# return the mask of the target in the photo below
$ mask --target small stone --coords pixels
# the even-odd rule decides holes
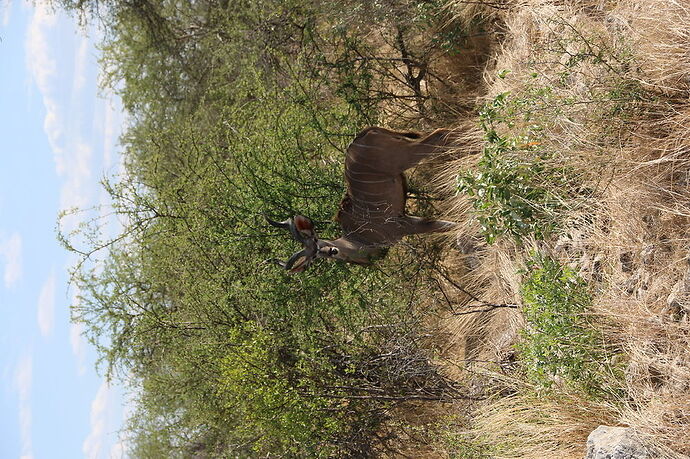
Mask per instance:
[[[684,279],[677,282],[671,290],[671,292],[667,298],[666,305],[662,311],[662,315],[667,317],[675,321],[680,321],[686,313],[685,303],[687,303],[688,295],[685,279]]]
[[[658,457],[655,453],[654,449],[648,446],[644,445],[640,438],[632,428],[605,426],[601,425],[589,435],[587,442],[587,451],[584,459],[651,459]]]
[[[676,283],[673,287],[667,299],[667,306],[681,307],[685,299],[687,293],[685,289],[685,284],[684,279]]]
[[[627,251],[620,254],[619,259],[621,263],[621,268],[623,272],[631,272],[633,268],[633,257],[632,252],[628,251]]]
[[[628,280],[623,284],[622,289],[629,295],[633,295],[636,291],[640,282],[641,276],[639,271],[638,271],[628,278]]]
[[[690,292],[690,267],[685,273],[683,279],[683,288],[686,294]]]
[[[654,244],[647,244],[640,253],[640,255],[642,262],[646,265],[652,264],[654,262],[655,248]]]
[[[603,262],[604,258],[602,254],[597,254],[594,258],[592,265],[592,279],[598,282],[602,282],[604,278],[603,267]]]

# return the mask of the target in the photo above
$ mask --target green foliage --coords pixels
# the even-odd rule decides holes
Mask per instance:
[[[222,369],[218,391],[221,399],[226,401],[228,411],[243,420],[237,432],[248,438],[258,437],[253,446],[255,451],[284,451],[292,454],[307,453],[317,456],[327,456],[334,452],[323,445],[326,439],[334,437],[339,430],[346,427],[338,417],[337,402],[313,394],[313,389],[295,375],[301,371],[302,363],[293,361],[286,355],[281,356],[279,340],[259,328],[247,334],[244,339],[237,337],[233,340],[236,344],[222,362]]]
[[[530,234],[540,240],[558,228],[558,214],[566,208],[564,203],[570,186],[568,169],[550,162],[554,156],[553,152],[540,146],[542,125],[532,123],[533,112],[539,107],[550,103],[551,91],[547,88],[535,89],[520,97],[515,97],[508,93],[500,93],[480,111],[480,122],[485,134],[486,144],[476,170],[462,173],[458,176],[458,190],[469,194],[486,240],[491,243],[504,234],[519,239]],[[519,121],[527,126],[517,132],[512,130]],[[501,127],[509,128],[501,131]]]
[[[375,18],[411,59],[422,52],[409,43],[409,36],[421,26],[403,1],[390,6],[362,2],[232,2],[211,0],[187,3],[147,0],[140,2],[115,1],[97,10],[98,2],[62,2],[99,15],[107,29],[104,44],[105,84],[120,91],[132,122],[123,138],[125,173],[104,182],[121,225],[114,237],[106,239],[97,219],[76,234],[59,236],[65,246],[83,257],[72,275],[81,297],[71,312],[98,350],[107,375],[129,380],[137,409],[128,426],[133,457],[371,456],[377,445],[376,429],[386,420],[391,403],[417,397],[442,398],[449,385],[436,370],[418,330],[416,307],[426,293],[419,257],[399,249],[372,269],[326,262],[317,263],[301,276],[291,276],[267,260],[288,257],[298,248],[288,234],[267,225],[265,215],[279,220],[299,213],[312,217],[322,238],[335,237],[339,229],[332,221],[344,192],[342,173],[343,150],[362,127],[378,121],[382,103],[410,100],[389,92],[399,59],[379,58],[364,26]],[[335,15],[350,8],[351,16]],[[414,60],[413,71],[424,63]]]
[[[524,368],[529,379],[540,388],[548,389],[556,384],[580,391],[590,396],[600,396],[615,377],[607,366],[607,349],[590,311],[592,299],[585,282],[570,268],[561,266],[557,260],[536,253],[528,263],[521,291],[523,299],[523,311],[527,324],[522,333],[522,340],[517,347]]]
[[[497,95],[480,109],[480,124],[485,134],[485,143],[481,158],[475,170],[459,172],[457,189],[468,194],[487,241],[493,242],[504,234],[519,240],[527,236],[542,240],[561,228],[570,211],[580,207],[596,194],[598,181],[604,180],[615,159],[609,153],[621,143],[621,134],[625,125],[643,105],[645,95],[633,71],[632,54],[623,42],[613,45],[594,31],[584,31],[557,16],[548,21],[553,32],[545,37],[530,54],[536,57],[523,68],[499,70],[497,78],[506,81],[510,90]]]
[[[431,446],[437,457],[446,457],[452,459],[488,459],[495,456],[498,451],[495,437],[490,439],[471,432],[471,416],[454,414],[452,415],[440,415],[424,423],[416,423],[412,425],[404,421],[398,421],[395,425],[406,432],[417,444]]]
[[[452,459],[488,459],[493,457],[486,445],[477,445],[467,440],[460,439],[458,435],[454,435],[453,438],[448,438],[448,446],[450,449],[450,453],[449,457]]]
[[[495,450],[495,439],[490,442],[480,442],[468,435],[466,431],[460,431],[456,429],[448,429],[441,432],[441,441],[444,448],[447,452],[450,459],[488,459],[495,456],[491,453]]]
[[[446,17],[440,14],[446,7],[447,3],[442,0],[429,0],[420,2],[415,5],[416,10],[415,19],[415,23],[427,28],[430,28],[435,31],[431,38],[431,43],[442,50],[449,55],[456,55],[462,52],[462,47],[470,34],[468,30],[461,26],[462,25],[451,17]],[[480,30],[478,23],[475,27]]]

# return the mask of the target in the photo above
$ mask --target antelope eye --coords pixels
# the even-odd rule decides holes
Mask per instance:
[[[333,248],[333,247],[329,249],[329,256],[334,256],[338,254],[339,252],[340,251],[336,248]]]

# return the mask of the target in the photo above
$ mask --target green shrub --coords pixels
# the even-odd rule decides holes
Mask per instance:
[[[547,88],[534,89],[519,97],[506,93],[499,94],[480,111],[480,121],[486,140],[482,156],[475,171],[468,171],[458,175],[458,189],[469,195],[486,239],[490,244],[504,234],[519,239],[529,234],[541,240],[558,227],[558,216],[565,208],[566,197],[570,186],[569,169],[552,161],[555,155],[551,150],[542,147],[542,126],[532,121],[532,113],[539,107],[550,103],[551,91]],[[514,129],[519,121],[521,129]]]
[[[436,370],[426,340],[421,339],[416,311],[429,291],[419,257],[398,249],[371,268],[318,261],[302,276],[291,276],[269,261],[275,258],[286,259],[300,247],[288,233],[271,228],[264,216],[282,219],[301,213],[315,220],[321,238],[335,238],[341,232],[332,218],[344,193],[343,151],[359,130],[382,119],[382,110],[417,119],[431,98],[423,81],[434,50],[446,49],[455,32],[440,38],[431,25],[447,22],[439,1],[426,7],[421,17],[417,0],[332,2],[294,0],[246,2],[239,8],[221,0],[175,3],[112,1],[103,9],[98,1],[57,2],[104,22],[104,84],[121,94],[131,122],[122,138],[124,173],[105,182],[113,210],[121,224],[112,238],[97,218],[72,234],[59,236],[65,246],[82,257],[72,277],[82,296],[72,312],[97,348],[110,377],[122,376],[130,382],[137,413],[127,427],[135,457],[373,456],[380,427],[395,401],[444,398],[449,385]],[[388,53],[371,36],[373,29],[390,43]],[[401,62],[409,71],[400,79]]]
[[[530,54],[534,58],[522,69],[506,69],[499,71],[496,78],[505,79],[510,90],[497,95],[479,110],[479,123],[485,134],[485,143],[481,158],[475,170],[461,172],[458,176],[458,190],[468,194],[487,241],[491,243],[504,234],[520,240],[528,235],[541,240],[559,229],[570,211],[579,207],[595,194],[597,188],[617,159],[610,154],[611,148],[617,148],[630,120],[641,108],[646,97],[634,72],[633,55],[622,39],[614,44],[599,31],[582,30],[558,17],[549,20],[553,32],[534,44]]]
[[[537,254],[529,261],[521,291],[523,302],[523,311],[527,324],[521,333],[522,340],[517,346],[523,367],[528,378],[541,389],[549,389],[556,383],[567,388],[580,390],[589,395],[596,396],[608,390],[611,381],[606,381],[615,376],[608,364],[607,348],[591,314],[592,299],[585,282],[571,268],[561,266],[554,258]]]
[[[293,374],[299,368],[294,368],[295,362],[285,362],[286,358],[279,351],[281,343],[271,334],[256,327],[242,337],[235,333],[234,340],[237,344],[223,360],[218,392],[218,396],[225,401],[226,409],[239,419],[242,436],[252,440],[254,450],[258,453],[272,451],[294,454],[307,453],[316,456],[328,456],[330,449],[322,444],[344,426],[338,420],[334,401],[309,394],[313,391]]]

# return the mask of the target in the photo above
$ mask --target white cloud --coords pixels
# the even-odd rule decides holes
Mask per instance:
[[[37,2],[27,31],[27,39],[26,43],[27,51],[27,62],[29,69],[37,84],[42,91],[51,85],[51,81],[55,74],[57,65],[55,60],[51,55],[48,43],[47,33],[57,24],[57,18],[55,14],[48,5],[48,2]]]
[[[27,32],[26,45],[26,56],[28,70],[42,95],[46,113],[44,121],[44,129],[55,157],[58,173],[63,173],[65,166],[64,150],[61,146],[63,135],[63,129],[59,122],[60,117],[58,104],[54,94],[54,81],[57,75],[57,62],[52,54],[49,43],[48,33],[56,25],[56,17],[49,7],[46,2],[37,2]]]
[[[84,87],[87,81],[87,73],[86,73],[88,58],[88,53],[90,41],[87,35],[83,35],[80,41],[79,47],[76,49],[75,58],[73,92],[76,93],[80,92]]]
[[[103,132],[104,136],[103,151],[103,160],[104,168],[107,170],[112,166],[112,154],[116,139],[115,138],[115,133],[116,123],[119,123],[118,126],[122,126],[122,119],[115,112],[114,102],[108,93],[103,102],[104,113]]]
[[[125,448],[126,448],[124,439],[117,442],[117,443],[113,444],[110,450],[110,453],[108,457],[111,459],[121,459],[125,457]]]
[[[3,280],[6,287],[10,288],[18,283],[22,276],[22,239],[19,233],[13,233],[9,238],[3,241],[0,241],[0,256],[3,260],[4,268]]]
[[[101,126],[101,130],[103,135],[102,154],[102,162],[106,177],[109,178],[120,176],[124,170],[123,159],[122,155],[117,155],[116,148],[121,130],[125,122],[125,117],[120,100],[109,90],[104,92],[101,110],[103,114]],[[104,224],[101,229],[103,238],[111,238],[114,234],[119,234],[122,228],[118,219],[112,216],[112,200],[110,194],[102,188],[99,197],[99,203],[100,207],[99,218]]]
[[[33,452],[31,431],[32,427],[32,415],[30,399],[31,398],[32,372],[33,363],[30,355],[26,355],[20,361],[15,371],[14,378],[15,387],[18,393],[19,403],[19,411],[18,413],[20,430],[21,454],[22,459],[33,459]]]
[[[111,446],[109,458],[111,459],[125,459],[130,446],[131,437],[129,433],[125,431],[121,431],[118,435],[118,441]],[[129,421],[134,414],[136,407],[134,394],[130,393],[128,396],[124,397],[121,410],[122,418],[122,423],[125,424]]]
[[[81,448],[86,459],[98,459],[101,455],[101,451],[105,442],[105,437],[107,432],[108,416],[108,405],[110,404],[111,392],[109,384],[105,381],[103,381],[94,399],[91,404],[90,419],[91,429]]]
[[[80,140],[71,148],[70,166],[65,176],[64,184],[61,191],[60,204],[62,209],[70,209],[75,207],[84,208],[90,204],[88,191],[86,192],[90,185],[91,169],[90,165],[92,154],[92,147]]]
[[[77,369],[80,376],[84,375],[86,371],[85,359],[86,355],[86,341],[82,335],[84,328],[82,323],[78,322],[72,322],[70,325],[70,343],[72,350],[77,362]]]
[[[55,306],[55,273],[52,272],[41,288],[38,300],[37,319],[41,334],[45,337],[49,336],[54,326]]]
[[[2,23],[3,27],[7,27],[9,23],[11,15],[12,7],[12,0],[6,0],[0,8],[3,8],[2,21]]]
[[[118,143],[122,128],[127,124],[127,114],[122,105],[121,99],[114,93],[112,89],[106,88],[103,92],[103,103],[102,110],[104,114],[103,119],[103,160],[104,168],[108,171],[113,165],[118,166],[120,164],[113,164],[113,153]]]
[[[60,68],[53,32],[58,19],[46,2],[37,2],[28,29],[25,43],[27,68],[41,95],[46,112],[43,125],[53,156],[57,174],[63,181],[60,197],[61,209],[70,209],[75,207],[86,208],[90,203],[92,169],[91,171],[92,148],[83,138],[78,121],[80,117],[82,104],[79,103],[79,93],[84,89],[86,81],[86,68],[88,60],[89,42],[88,37],[83,37],[75,51],[75,61],[73,71],[72,105],[68,108],[60,102],[64,97],[64,90],[59,87],[58,73],[64,73],[69,70]],[[68,232],[76,228],[80,220],[72,218],[65,221],[62,230]]]
[[[118,432],[118,427],[122,421],[128,419],[132,414],[134,407],[130,398],[124,399],[118,386],[111,386],[104,380],[98,390],[91,404],[90,419],[90,431],[82,445],[82,451],[85,459],[98,459],[102,457],[109,457],[113,459],[121,459],[127,456],[127,451],[129,447],[129,438],[126,432]]]

